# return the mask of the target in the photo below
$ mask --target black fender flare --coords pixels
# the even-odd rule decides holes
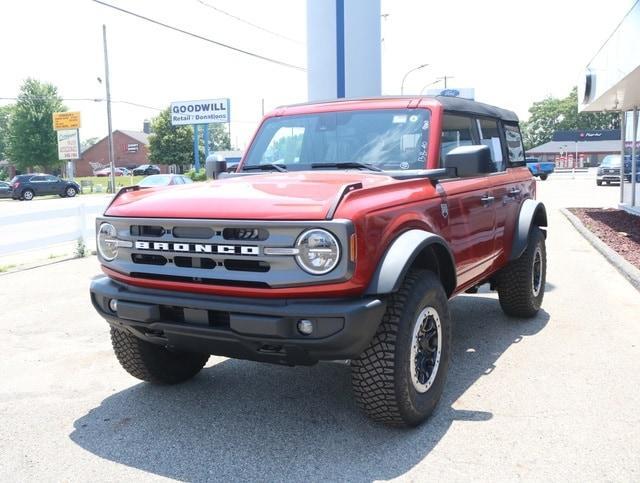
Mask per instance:
[[[403,233],[394,240],[383,255],[365,293],[370,294],[387,294],[395,292],[399,289],[404,278],[416,259],[424,249],[432,246],[437,249],[436,256],[446,258],[442,261],[438,259],[438,263],[445,263],[448,270],[447,283],[443,283],[446,292],[449,297],[456,288],[456,273],[454,257],[446,241],[439,235],[420,229],[412,229]]]
[[[533,226],[543,227],[547,227],[547,216],[546,209],[543,203],[539,201],[531,199],[527,199],[522,203],[514,231],[509,261],[519,258],[526,249],[531,231]]]

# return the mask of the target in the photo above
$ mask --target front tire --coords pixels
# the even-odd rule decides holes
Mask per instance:
[[[533,227],[531,231],[527,247],[519,258],[511,262],[497,275],[497,289],[502,310],[509,316],[524,318],[530,318],[536,315],[540,308],[544,295],[546,279],[546,253],[545,238],[541,228]]]
[[[596,182],[597,186],[602,186],[602,182],[601,180],[597,180]]]
[[[113,349],[120,364],[130,375],[147,382],[158,384],[176,384],[192,378],[203,368],[209,358],[209,354],[204,354],[170,350],[164,347],[144,341],[127,331],[111,327],[111,338]]]
[[[540,179],[544,181],[548,179],[548,174],[541,174],[540,177]]]
[[[76,188],[71,186],[69,187],[67,187],[65,191],[65,196],[71,198],[76,196],[77,192]]]
[[[434,410],[442,394],[449,364],[451,347],[451,324],[446,294],[438,277],[432,272],[424,270],[410,270],[400,289],[389,298],[386,312],[378,329],[369,345],[359,357],[351,362],[353,393],[359,406],[372,420],[397,427],[416,426],[429,417]]]

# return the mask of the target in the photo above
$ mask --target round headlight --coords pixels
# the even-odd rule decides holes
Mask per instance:
[[[118,251],[116,236],[117,232],[114,226],[108,223],[102,223],[99,228],[97,236],[97,248],[99,253],[104,260],[110,261],[116,258]]]
[[[296,260],[300,267],[310,274],[321,275],[328,273],[336,267],[339,261],[340,255],[340,248],[336,239],[330,232],[320,229],[312,229],[304,232],[299,236],[296,242],[296,246],[299,250]]]

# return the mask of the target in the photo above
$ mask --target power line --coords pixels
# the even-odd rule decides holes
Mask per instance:
[[[163,109],[156,107],[125,100],[112,100],[111,103],[119,103],[131,105],[137,107],[159,111],[162,111]],[[102,98],[60,98],[61,101],[82,101],[99,102],[103,102],[106,100]],[[16,97],[0,97],[0,100],[12,100],[16,101],[20,98]],[[49,99],[49,97],[41,96],[29,96],[28,99]]]
[[[304,45],[304,43],[300,41],[286,36],[263,27],[259,25],[253,23],[247,20],[232,14],[217,7],[208,3],[203,0],[195,0],[199,3],[204,6],[214,10],[229,17],[272,35],[289,41],[300,45]]]
[[[258,54],[235,47],[188,31],[147,17],[99,0],[93,0],[94,2],[121,12],[147,21],[155,24],[184,34],[234,51],[256,58],[279,65],[301,71],[306,71],[306,69],[302,67]]]

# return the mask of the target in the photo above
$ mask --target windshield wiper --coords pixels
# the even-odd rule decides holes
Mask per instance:
[[[264,163],[266,164],[253,165],[249,165],[243,166],[242,171],[252,170],[274,170],[280,172],[287,172],[286,165],[275,164],[273,163]]]
[[[311,166],[312,169],[319,168],[330,168],[347,169],[354,168],[361,169],[365,169],[378,172],[382,172],[383,170],[373,165],[364,163],[356,162],[334,162],[330,163],[312,163]]]

